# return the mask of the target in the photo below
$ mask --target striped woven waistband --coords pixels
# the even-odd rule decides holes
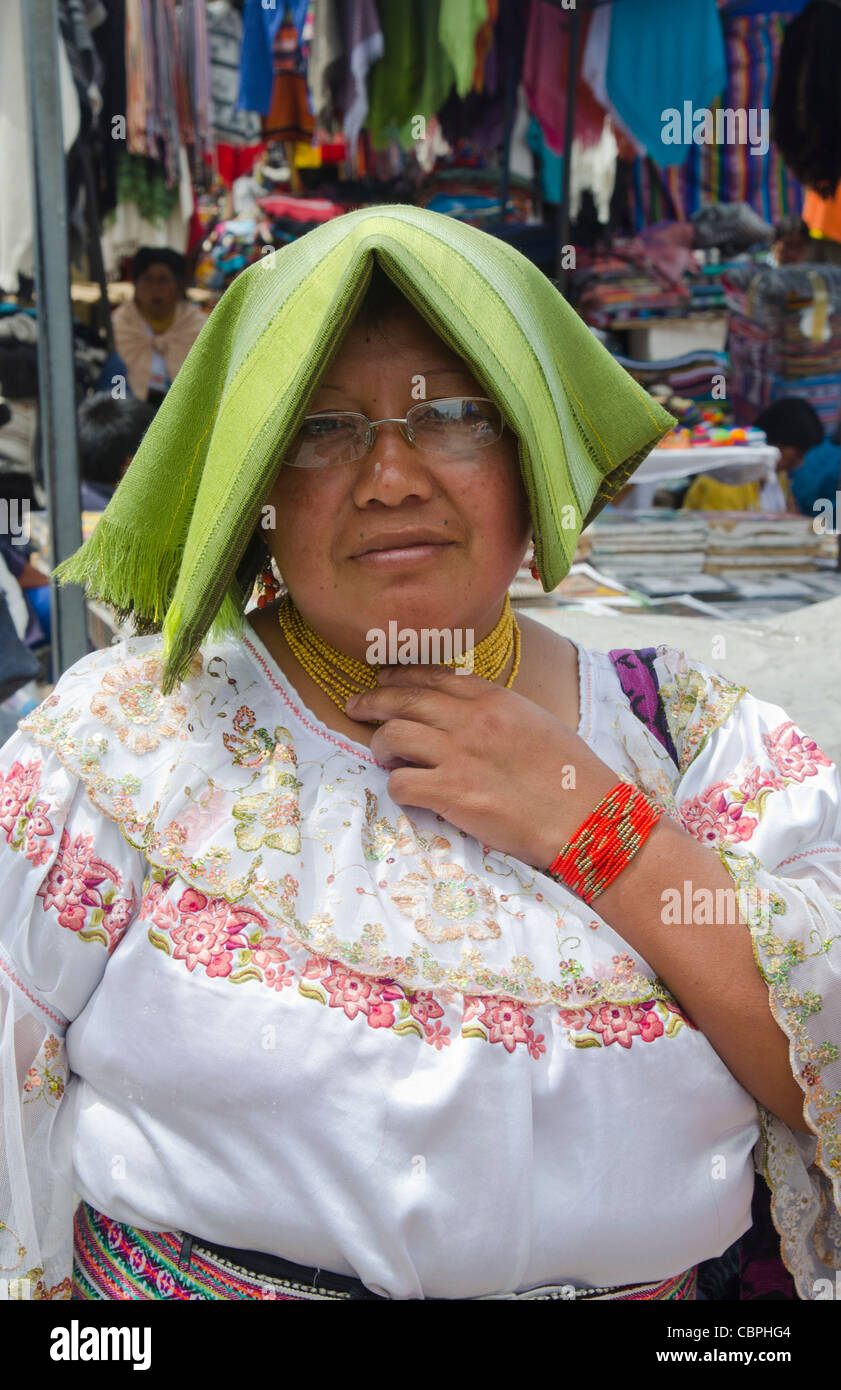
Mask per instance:
[[[189,1254],[189,1263],[182,1258],[183,1232],[154,1232],[141,1230],[116,1222],[82,1201],[77,1209],[74,1225],[74,1274],[72,1298],[78,1300],[230,1300],[335,1301],[377,1297],[360,1284],[355,1292],[353,1281],[332,1275],[336,1288],[315,1287],[294,1277],[281,1278],[242,1267],[207,1248],[196,1237]],[[667,1280],[623,1287],[579,1290],[563,1285],[549,1285],[520,1293],[480,1296],[474,1301],[512,1299],[588,1301],[641,1300],[694,1300],[697,1270],[693,1269]]]

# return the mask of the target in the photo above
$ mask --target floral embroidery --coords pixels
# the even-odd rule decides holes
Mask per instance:
[[[93,835],[78,835],[71,841],[66,829],[62,831],[57,857],[38,890],[36,895],[42,899],[44,911],[55,910],[59,924],[77,933],[81,940],[101,943],[111,953],[127,929],[136,904],[134,889],[130,898],[118,897],[117,890],[122,884],[122,877],[110,864],[94,854]],[[108,887],[101,887],[108,880]]]
[[[597,1008],[560,1010],[556,1018],[566,1026],[574,1046],[581,1048],[607,1046],[617,1042],[623,1049],[629,1049],[635,1036],[648,1043],[662,1036],[674,1037],[684,1024],[695,1031],[695,1026],[681,1008],[672,1000],[651,999],[639,1005],[604,1004]]]
[[[712,732],[725,722],[745,692],[743,687],[738,687],[713,674],[706,677],[700,672],[689,667],[685,657],[681,655],[678,662],[678,668],[660,688],[660,694],[668,725],[679,756],[681,773],[685,771],[702,749]]]
[[[533,1026],[535,1018],[515,1002],[502,998],[479,998],[466,996],[464,1002],[462,1037],[477,1038],[494,1043],[501,1043],[508,1053],[513,1053],[519,1044],[523,1044],[531,1056],[537,1061],[546,1050],[543,1034],[535,1035]]]
[[[682,803],[679,809],[684,828],[703,844],[726,846],[748,841],[753,835],[766,809],[767,798],[774,792],[783,790],[793,781],[802,782],[805,777],[817,775],[820,765],[831,766],[831,762],[822,754],[813,741],[798,734],[792,723],[782,725],[770,735],[763,735],[763,743],[775,764],[775,769],[762,769],[756,764],[736,787],[725,781],[715,782],[699,795]]]
[[[160,688],[163,665],[161,657],[153,654],[112,668],[102,677],[100,692],[91,698],[90,709],[93,715],[116,732],[117,739],[133,753],[140,754],[156,750],[162,739],[187,737],[187,709],[174,696],[164,697]],[[197,676],[203,670],[203,658],[196,653],[190,664],[188,678]]]
[[[493,916],[497,904],[493,891],[476,876],[456,863],[434,863],[426,857],[421,860],[425,873],[409,873],[399,880],[389,894],[396,907],[406,916],[413,920],[416,928],[427,940],[434,943],[446,940],[463,940],[466,935],[474,939],[498,938],[501,934],[501,928]]]
[[[757,878],[764,870],[753,855],[738,856],[721,848],[719,853],[747,904],[743,909],[750,929],[757,965],[770,988],[772,1012],[791,1040],[798,1065],[798,1073],[806,1083],[809,1116],[819,1140],[817,1161],[837,1177],[841,1175],[841,1135],[838,1128],[841,1115],[841,1090],[831,1084],[823,1072],[839,1061],[839,1045],[815,1035],[816,1025],[807,1026],[811,1020],[819,1020],[825,1002],[816,991],[796,986],[794,982],[811,960],[829,951],[834,939],[828,933],[828,926],[809,913],[809,931],[805,939],[784,939],[773,930],[775,917],[787,912],[785,900],[774,891],[759,892]]]
[[[49,806],[47,802],[37,800],[42,768],[41,760],[36,759],[26,764],[14,762],[5,777],[0,776],[0,826],[6,833],[6,840],[15,851],[23,850],[26,859],[39,867],[50,859],[51,849],[48,839],[54,834],[54,828],[48,817]]]
[[[43,1100],[49,1108],[55,1109],[64,1094],[67,1077],[67,1073],[61,1062],[61,1044],[58,1038],[51,1034],[45,1039],[33,1064],[29,1069],[23,1085],[25,1096],[24,1104],[39,1100]]]
[[[792,720],[779,726],[769,734],[762,734],[762,742],[772,761],[784,777],[791,781],[802,782],[805,778],[816,775],[819,767],[832,767],[832,762],[820,749],[814,740],[800,733]]]
[[[343,1010],[347,1017],[354,1020],[361,1014],[371,1028],[388,1028],[400,1035],[411,1033],[422,1038],[437,1050],[450,1045],[450,1029],[441,1025],[444,1009],[429,991],[407,992],[393,981],[371,980],[321,957],[310,957],[306,963],[298,988],[304,996]]]
[[[405,813],[399,815],[395,826],[384,816],[379,815],[378,799],[369,788],[365,788],[365,817],[361,832],[361,841],[366,859],[379,862],[395,849],[399,855],[408,855],[422,852],[428,854],[451,853],[451,841],[440,835],[424,837]]]

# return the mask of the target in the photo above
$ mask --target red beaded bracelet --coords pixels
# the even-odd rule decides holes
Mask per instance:
[[[574,890],[588,905],[613,882],[645,841],[661,815],[635,787],[621,782],[607,794],[566,843],[546,872]]]

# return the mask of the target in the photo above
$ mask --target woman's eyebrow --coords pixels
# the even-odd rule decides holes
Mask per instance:
[[[418,374],[424,377],[433,377],[443,375],[472,376],[470,369],[466,364],[464,366],[456,367],[432,369]],[[347,388],[328,382],[323,382],[320,389],[327,389],[341,391],[345,391]]]

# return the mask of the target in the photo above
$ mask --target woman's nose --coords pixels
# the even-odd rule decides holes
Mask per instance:
[[[424,500],[432,495],[434,486],[423,456],[407,439],[404,424],[389,421],[378,426],[373,448],[357,465],[358,470],[354,484],[354,500],[357,506],[363,506],[372,501],[378,501],[389,506],[396,506],[412,497]]]

